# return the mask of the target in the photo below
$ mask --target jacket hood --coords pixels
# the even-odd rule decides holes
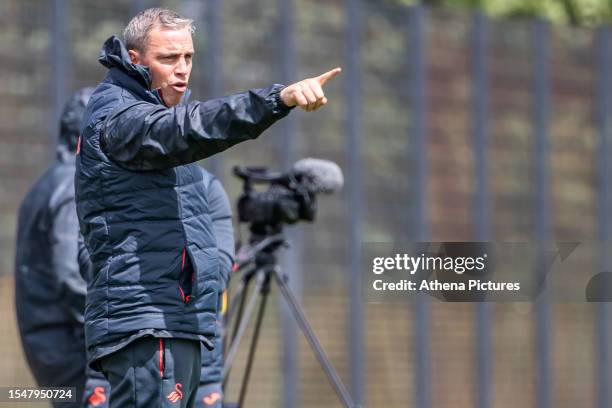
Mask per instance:
[[[87,105],[94,89],[90,87],[82,88],[75,92],[64,106],[60,119],[59,128],[58,153],[61,156],[65,156],[68,152],[70,155],[76,151],[79,134],[80,125]]]
[[[107,68],[117,68],[124,72],[138,82],[148,90],[151,85],[151,75],[149,69],[142,65],[132,63],[127,50],[122,41],[117,36],[112,36],[105,41],[99,55],[98,61]]]

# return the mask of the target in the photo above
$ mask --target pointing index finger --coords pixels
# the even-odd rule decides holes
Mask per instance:
[[[323,85],[329,80],[337,76],[343,70],[339,67],[337,67],[315,78],[315,80],[317,80],[321,86]]]

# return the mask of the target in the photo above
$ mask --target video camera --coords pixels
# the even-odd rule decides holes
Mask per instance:
[[[284,224],[293,224],[301,220],[306,221],[314,221],[316,214],[316,193],[330,193],[342,187],[343,177],[340,168],[334,163],[329,161],[309,158],[301,160],[295,163],[291,170],[283,173],[271,171],[264,167],[246,167],[234,166],[233,171],[236,176],[243,180],[243,191],[238,200],[238,216],[239,222],[251,224],[251,230],[254,234],[261,235],[275,233],[279,231]],[[256,191],[254,187],[257,183],[269,185],[268,189],[264,191]]]

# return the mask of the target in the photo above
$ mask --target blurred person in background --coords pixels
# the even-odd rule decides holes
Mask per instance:
[[[80,228],[93,265],[93,277],[88,286],[85,320],[88,360],[92,367],[103,372],[111,386],[110,407],[194,406],[201,375],[201,343],[211,351],[218,335],[218,308],[222,286],[222,260],[212,224],[210,200],[201,169],[195,162],[225,150],[238,143],[254,139],[297,106],[313,112],[328,102],[321,87],[340,72],[339,68],[285,87],[279,84],[205,102],[188,102],[188,86],[194,52],[192,37],[194,22],[166,9],[155,8],[142,11],[129,22],[124,32],[125,44],[114,35],[105,42],[98,60],[110,71],[93,93],[85,114],[76,163],[76,199]]]
[[[235,243],[232,222],[232,211],[229,199],[219,180],[206,171],[202,169],[204,182],[207,187],[209,204],[211,209],[211,217],[219,253],[221,285],[221,296],[217,319],[218,330],[214,339],[214,349],[210,350],[202,346],[202,363],[200,375],[200,384],[198,388],[195,405],[199,408],[222,408],[224,397],[222,387],[223,379],[222,375],[224,358],[223,357],[223,349],[222,334],[225,329],[223,325],[223,318],[227,305],[227,290],[234,260]]]
[[[74,198],[75,153],[81,119],[93,89],[85,88],[76,92],[64,107],[60,121],[59,140],[56,159],[49,168],[33,185],[20,206],[18,218],[15,269],[15,293],[17,318],[22,344],[28,364],[39,387],[76,387],[76,403],[53,402],[55,407],[68,407],[83,406],[82,399],[86,400],[85,406],[96,407],[107,407],[108,384],[100,374],[86,368],[87,364],[84,331],[84,314],[86,291],[86,284],[81,275],[79,264],[88,265],[79,260],[79,230]]]

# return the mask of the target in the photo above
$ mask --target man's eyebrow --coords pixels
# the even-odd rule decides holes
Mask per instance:
[[[158,56],[159,58],[176,57],[183,55],[188,55],[192,56],[194,55],[194,51],[190,51],[182,53],[180,52],[176,52],[162,53],[158,54]]]
[[[158,57],[164,58],[169,57],[176,57],[181,55],[181,53],[162,53],[158,54]]]

